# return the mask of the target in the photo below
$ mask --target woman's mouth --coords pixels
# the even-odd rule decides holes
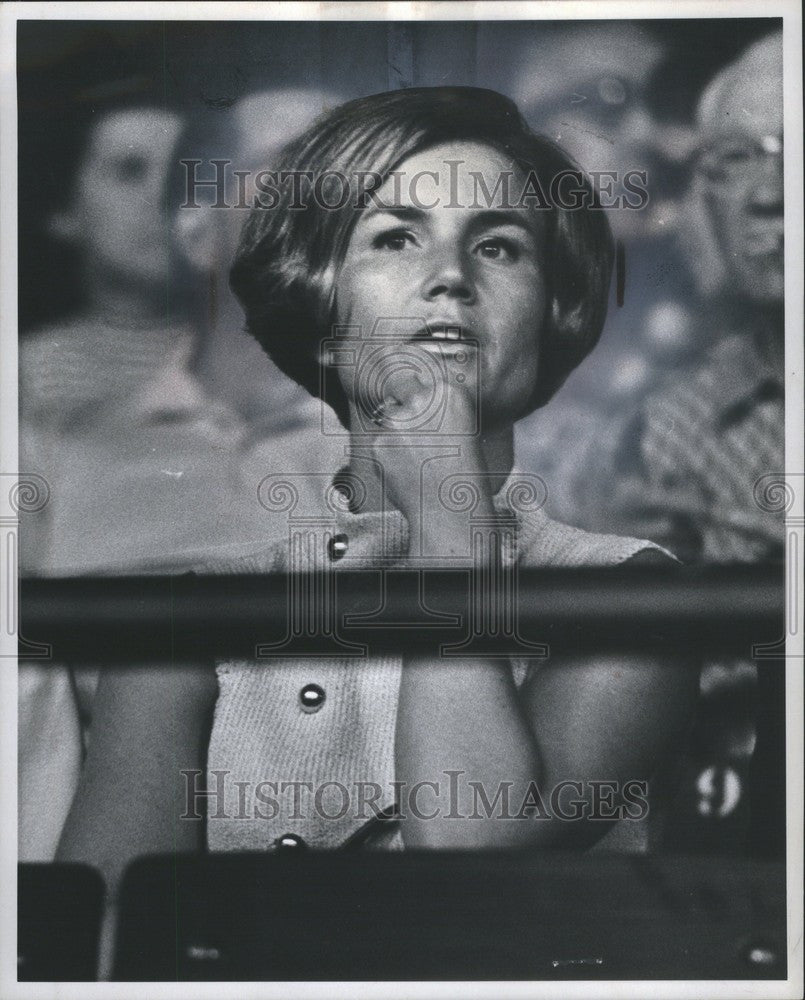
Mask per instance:
[[[443,345],[465,344],[475,340],[471,330],[459,323],[446,321],[430,322],[415,332],[408,342],[425,343],[433,342]]]

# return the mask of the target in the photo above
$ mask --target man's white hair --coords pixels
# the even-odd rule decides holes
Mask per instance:
[[[728,97],[735,87],[749,79],[760,77],[777,80],[782,84],[783,63],[782,58],[782,32],[778,30],[771,33],[751,45],[734,61],[717,74],[705,89],[700,99],[697,110],[697,126],[705,131],[719,120]]]

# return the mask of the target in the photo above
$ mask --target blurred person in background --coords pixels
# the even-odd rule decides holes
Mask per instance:
[[[49,231],[71,246],[82,264],[84,306],[76,317],[30,332],[20,344],[20,415],[21,469],[45,477],[51,498],[44,510],[26,517],[21,540],[21,573],[44,576],[183,571],[198,561],[198,554],[210,545],[266,541],[275,529],[285,538],[287,520],[264,510],[258,499],[259,482],[268,472],[339,467],[338,440],[320,434],[321,408],[275,367],[243,330],[243,315],[228,290],[227,272],[247,212],[234,208],[238,196],[232,192],[231,211],[180,210],[187,194],[180,158],[194,132],[175,112],[151,105],[134,105],[98,113],[91,126],[66,203],[53,214]],[[22,664],[20,676],[20,858],[46,861],[53,853],[80,769],[97,679],[96,669]],[[235,106],[217,155],[250,172],[249,196],[256,171],[292,134],[323,110],[323,96],[293,91],[254,95]],[[54,806],[44,817],[40,804],[53,786],[60,789]],[[257,384],[273,386],[268,403],[255,404]]]
[[[104,506],[92,502],[101,468],[94,439],[106,413],[116,414],[188,340],[188,330],[177,330],[165,322],[169,252],[164,235],[164,193],[170,155],[182,123],[175,114],[150,106],[138,106],[100,114],[90,127],[65,200],[50,220],[50,235],[67,244],[81,261],[82,307],[77,315],[31,332],[20,341],[20,474],[33,473],[45,476],[51,499],[41,512],[26,516],[21,527],[20,570],[23,575],[58,575],[92,568],[100,550],[125,544],[129,518],[120,516],[112,537],[100,538],[83,516],[81,498],[93,508]],[[52,860],[83,758],[75,673],[63,665],[22,662],[19,677],[19,860]]]
[[[198,284],[206,293],[205,328],[198,364],[198,377],[210,394],[237,412],[244,428],[240,446],[240,475],[250,498],[256,501],[259,484],[267,474],[336,470],[344,462],[343,442],[321,433],[322,407],[276,366],[246,331],[243,311],[229,287],[229,271],[250,206],[261,194],[259,186],[283,145],[342,99],[336,95],[313,88],[287,88],[261,91],[245,96],[231,106],[194,121],[182,141],[183,179],[177,221],[177,238],[182,253],[200,279]],[[268,531],[269,512],[261,510]],[[222,188],[208,182],[221,180]],[[229,208],[213,207],[224,202]]]
[[[611,512],[625,523],[656,518],[652,533],[690,560],[713,562],[751,561],[782,558],[784,537],[783,522],[757,502],[756,485],[764,476],[784,470],[783,159],[782,43],[779,32],[755,42],[738,60],[719,73],[703,93],[698,111],[699,144],[684,213],[691,269],[696,275],[706,314],[697,324],[710,329],[709,348],[683,384],[671,374],[664,385],[644,402],[629,424],[610,475],[620,482]]]
[[[201,547],[213,537],[257,531],[239,516],[237,482],[232,463],[241,429],[235,415],[208,398],[192,369],[199,342],[189,307],[193,291],[172,247],[167,192],[182,121],[174,112],[148,102],[95,110],[64,199],[51,218],[50,233],[69,246],[79,262],[83,283],[80,309],[70,317],[30,332],[20,341],[20,466],[22,474],[35,473],[47,480],[50,500],[41,511],[26,516],[21,527],[20,571],[24,575],[52,576],[182,569],[182,550]],[[82,761],[82,729],[86,729],[96,677],[87,667],[22,662],[19,680],[19,843],[21,860],[51,860]]]
[[[661,385],[641,403],[612,447],[599,439],[588,493],[606,508],[601,521],[609,530],[638,532],[663,543],[689,562],[722,563],[782,560],[786,533],[781,508],[773,502],[773,482],[783,480],[785,433],[784,388],[783,72],[781,32],[774,32],[755,42],[711,81],[702,94],[697,114],[698,140],[691,183],[684,207],[687,247],[703,305],[697,328],[708,348],[682,379],[672,370]],[[708,662],[702,671],[700,708],[675,828],[668,831],[678,844],[721,850],[744,845],[749,835],[757,850],[779,849],[773,817],[782,815],[784,741],[782,674],[773,663],[758,671],[754,664],[741,659]],[[750,815],[745,786],[755,782],[754,812]],[[768,782],[769,772],[778,774],[777,784]]]
[[[538,24],[515,34],[507,91],[522,105],[529,124],[565,147],[581,168],[597,177],[608,219],[620,244],[619,295],[613,290],[607,324],[594,364],[582,365],[545,413],[538,412],[518,427],[518,453],[521,466],[538,470],[548,485],[547,508],[586,528],[600,512],[578,480],[587,465],[585,442],[599,449],[600,426],[615,427],[652,387],[662,366],[684,362],[695,348],[692,333],[692,282],[682,263],[675,237],[684,167],[691,150],[692,130],[681,121],[660,123],[655,116],[650,98],[654,79],[671,55],[667,40],[639,24],[590,22],[578,24]]]
[[[227,514],[226,475],[214,475],[238,438],[237,420],[221,406],[212,405],[192,371],[199,340],[189,307],[194,297],[188,272],[177,264],[167,201],[168,186],[182,121],[174,112],[152,105],[114,108],[96,112],[64,204],[51,216],[50,233],[70,246],[80,262],[84,305],[77,314],[28,334],[20,344],[20,421],[22,469],[41,473],[51,486],[51,500],[36,523],[30,522],[22,540],[22,571],[33,575],[66,575],[127,569],[190,544],[192,533],[218,528]],[[197,520],[218,486],[222,494],[206,530]]]
[[[682,126],[659,125],[648,100],[652,79],[668,55],[668,43],[639,24],[619,22],[589,22],[578,24],[540,24],[519,35],[509,88],[533,127],[540,126],[551,139],[563,145],[583,170],[597,174],[610,172],[614,196],[625,196],[620,207],[607,208],[607,217],[617,237],[635,242],[666,233],[671,220],[682,168],[691,147],[691,133]],[[623,179],[634,172],[645,173],[645,178],[634,177],[631,197]],[[635,194],[638,187],[648,190],[649,197],[644,205]],[[626,207],[640,203],[641,208]]]

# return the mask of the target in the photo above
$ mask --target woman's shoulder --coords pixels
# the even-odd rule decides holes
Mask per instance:
[[[677,561],[671,553],[649,540],[611,534],[592,532],[554,520],[541,511],[524,513],[519,516],[518,561],[522,566],[537,567],[551,567],[614,566],[624,564],[661,564],[674,565]]]
[[[678,564],[676,558],[664,548],[649,540],[611,534],[592,532],[555,520],[538,510],[517,513],[516,545],[517,561],[523,567],[600,567],[624,564]],[[259,574],[288,571],[288,535],[276,536],[209,547],[183,562],[194,572],[201,574]]]

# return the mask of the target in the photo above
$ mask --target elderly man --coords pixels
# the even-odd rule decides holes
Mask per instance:
[[[641,517],[655,518],[654,535],[687,559],[711,562],[751,561],[782,557],[783,523],[763,500],[764,477],[784,471],[783,261],[782,44],[779,32],[759,40],[712,81],[700,100],[698,119],[700,139],[688,209],[691,269],[696,273],[704,301],[701,330],[711,338],[711,346],[696,369],[682,381],[676,373],[643,406],[620,443],[614,475],[619,479],[611,514],[620,527]],[[632,470],[639,482],[623,474]]]
[[[716,563],[780,560],[784,550],[784,518],[768,488],[784,471],[783,71],[781,33],[775,32],[756,42],[712,81],[701,98],[698,111],[699,145],[689,199],[690,266],[696,273],[704,304],[699,329],[711,342],[700,363],[683,378],[673,371],[662,389],[647,399],[619,442],[613,467],[593,486],[612,497],[608,530],[631,530],[662,541],[686,561]],[[749,827],[756,849],[778,850],[781,830],[773,818],[783,816],[784,743],[782,674],[773,663],[758,671],[749,661],[708,663],[702,671],[702,702],[693,742],[685,802],[678,810],[677,837],[724,849],[725,838],[740,842]],[[756,787],[750,816],[743,788],[747,779]]]

